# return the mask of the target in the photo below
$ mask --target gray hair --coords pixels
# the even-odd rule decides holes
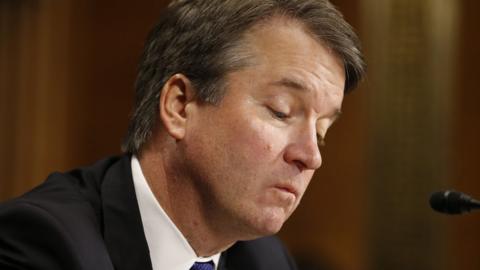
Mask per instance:
[[[279,15],[296,20],[305,25],[311,35],[335,52],[343,61],[346,76],[345,87],[346,92],[354,88],[364,75],[365,67],[357,36],[338,10],[327,0],[174,0],[163,12],[158,23],[149,35],[140,64],[136,84],[136,96],[134,112],[122,148],[127,153],[138,154],[142,146],[149,138],[155,123],[158,119],[158,111],[160,92],[165,82],[174,74],[181,73],[190,79],[196,92],[195,96],[198,100],[217,105],[221,100],[225,91],[223,78],[228,73],[248,66],[252,59],[243,41],[243,35],[254,25]]]

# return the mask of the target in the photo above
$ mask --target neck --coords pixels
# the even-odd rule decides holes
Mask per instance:
[[[208,203],[202,197],[193,179],[184,174],[184,170],[178,169],[176,165],[175,151],[169,151],[172,145],[168,146],[157,143],[151,143],[143,149],[139,159],[142,171],[154,195],[164,210],[190,244],[197,256],[206,257],[216,254],[225,250],[233,244],[236,240],[227,233],[223,228],[227,227],[212,221],[209,217],[213,215],[212,210],[207,207]],[[171,156],[167,153],[173,153]]]

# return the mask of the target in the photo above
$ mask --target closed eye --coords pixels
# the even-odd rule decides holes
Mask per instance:
[[[287,119],[289,116],[288,114],[278,111],[275,110],[270,108],[271,109],[269,109],[272,114],[276,119],[283,120]]]

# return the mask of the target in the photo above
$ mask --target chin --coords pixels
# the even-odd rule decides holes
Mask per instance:
[[[258,216],[250,226],[251,236],[248,238],[252,239],[275,234],[279,232],[282,227],[288,216],[282,211],[278,209],[273,209],[275,210],[270,209],[270,211],[264,212]]]
[[[271,222],[267,224],[264,224],[267,226],[264,226],[262,236],[266,236],[275,234],[279,232],[283,225],[283,222]]]

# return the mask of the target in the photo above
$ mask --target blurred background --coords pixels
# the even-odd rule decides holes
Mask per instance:
[[[369,67],[367,79],[345,99],[342,118],[329,132],[323,153],[324,165],[316,174],[300,207],[285,225],[280,235],[301,265],[301,269],[348,270],[444,269],[467,270],[480,269],[480,255],[476,248],[480,241],[480,212],[458,216],[444,216],[430,211],[428,199],[431,192],[447,188],[459,190],[480,198],[480,140],[480,93],[477,86],[480,81],[480,38],[478,34],[480,2],[471,0],[333,0],[361,37]],[[91,163],[107,155],[118,154],[131,109],[136,68],[146,35],[155,22],[166,1],[140,0],[135,1],[55,0],[0,0],[0,171],[0,200],[5,200],[21,194],[42,182],[50,172],[66,170]]]

